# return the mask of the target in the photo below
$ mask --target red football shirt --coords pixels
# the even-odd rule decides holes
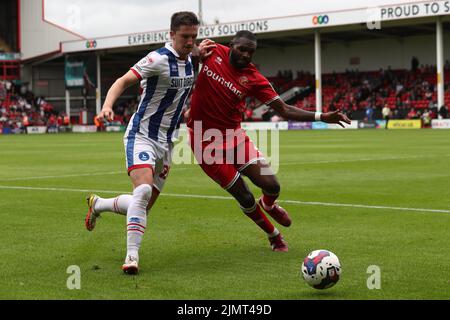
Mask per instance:
[[[241,69],[236,68],[230,64],[229,59],[230,48],[217,43],[217,48],[213,48],[213,53],[203,62],[203,66],[197,78],[191,100],[190,116],[187,125],[192,128],[194,127],[194,121],[202,121],[202,129],[216,128],[222,131],[239,128],[242,120],[242,114],[245,109],[245,98],[251,96],[266,104],[271,102],[279,97],[269,82],[256,68],[252,63]]]

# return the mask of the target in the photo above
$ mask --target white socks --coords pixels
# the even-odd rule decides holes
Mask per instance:
[[[146,209],[149,202],[151,198],[152,192],[152,187],[148,184],[142,184],[134,189],[132,198],[129,204],[127,212],[127,256],[132,256],[138,259],[138,252],[146,226],[147,218],[147,214]]]
[[[123,215],[127,215],[127,211],[130,204],[132,200],[133,195],[119,195],[118,197],[105,199],[100,197],[95,203],[94,211],[97,213],[108,212],[112,212]]]

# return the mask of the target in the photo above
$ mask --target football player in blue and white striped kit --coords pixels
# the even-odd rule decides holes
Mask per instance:
[[[86,228],[90,231],[94,229],[97,219],[102,212],[108,211],[127,215],[127,253],[122,269],[126,274],[136,274],[138,270],[139,255],[138,253],[147,224],[147,213],[161,192],[170,168],[172,154],[173,142],[177,137],[177,128],[182,117],[182,109],[194,82],[194,72],[190,54],[194,48],[199,26],[199,22],[196,15],[191,12],[177,12],[171,17],[170,36],[172,41],[161,48],[148,54],[112,85],[108,92],[105,102],[99,115],[100,119],[112,120],[114,116],[112,108],[115,102],[126,88],[140,81],[142,92],[139,105],[129,122],[124,138],[127,169],[134,188],[133,195],[123,195],[110,199],[104,199],[93,194],[88,197],[88,205],[89,209],[85,221]]]

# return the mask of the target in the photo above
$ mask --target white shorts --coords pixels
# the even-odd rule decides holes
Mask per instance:
[[[153,185],[161,192],[169,172],[172,159],[173,147],[173,143],[161,142],[156,141],[144,136],[144,135],[138,133],[135,135],[130,137],[125,134],[124,141],[127,170],[129,175],[132,170],[140,168],[152,168],[154,180]]]

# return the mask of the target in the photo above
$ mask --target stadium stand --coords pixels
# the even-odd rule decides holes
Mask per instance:
[[[409,16],[393,0],[392,5],[378,7],[383,28],[374,27],[366,22],[364,9],[349,7],[345,10],[323,12],[328,19],[320,27],[315,16],[302,14],[295,17],[274,17],[250,22],[247,27],[254,26],[258,35],[259,57],[255,62],[287,102],[308,111],[327,111],[339,109],[355,120],[371,122],[382,119],[381,109],[386,106],[392,110],[391,119],[422,119],[425,125],[435,118],[449,118],[450,94],[450,61],[445,62],[444,82],[444,99],[442,100],[442,82],[437,86],[437,74],[442,71],[431,63],[442,65],[448,57],[448,41],[443,40],[450,30],[450,19],[447,12],[430,12],[420,0],[414,6],[421,12],[416,16]],[[167,38],[167,31],[150,31],[123,36],[115,35],[86,39],[46,13],[42,0],[19,1],[5,0],[0,3],[0,52],[0,100],[0,126],[8,131],[23,132],[27,124],[34,125],[60,123],[69,114],[69,124],[96,125],[95,117],[111,84],[149,51],[158,48]],[[137,86],[128,89],[114,107],[115,115],[114,124],[122,127],[127,124],[137,105]],[[245,110],[242,115],[244,121],[279,121],[283,119],[254,99],[247,99]],[[84,62],[90,86],[66,86],[66,60],[69,56],[72,61]],[[231,27],[243,26],[220,22],[215,28],[205,25],[201,30],[199,39],[207,36],[226,44],[233,32]],[[320,64],[322,99],[316,99],[315,67]],[[444,53],[438,58],[433,50],[437,43]],[[386,50],[375,55],[379,45],[386,45]],[[394,16],[381,15],[391,10],[399,13]],[[441,9],[448,8],[442,0],[436,2],[442,2]],[[321,52],[322,56],[319,60],[314,52]],[[321,48],[316,48],[316,39]],[[443,107],[437,105],[438,99]]]
[[[414,71],[405,69],[393,70],[389,69],[366,72],[360,72],[356,70],[348,70],[343,73],[323,74],[323,111],[340,109],[354,120],[375,120],[382,119],[381,110],[386,105],[393,111],[393,119],[422,119],[425,126],[433,119],[438,119],[437,107],[435,66],[427,65],[422,65]],[[0,129],[4,132],[26,132],[26,126],[53,125],[59,126],[64,124],[65,113],[54,111],[53,106],[42,97],[37,97],[24,86],[16,85],[7,80],[0,82]],[[315,111],[315,98],[314,75],[308,72],[298,71],[295,80],[291,72],[280,70],[276,76],[268,78],[276,89],[282,93],[294,87],[301,87],[306,89],[294,99],[294,103],[297,107],[311,111]],[[126,126],[137,105],[137,99],[131,99],[115,106],[115,123]],[[278,121],[283,120],[270,110],[261,117],[255,117],[252,111],[261,104],[254,99],[249,99],[246,103],[246,110],[243,114],[244,121]],[[445,105],[450,106],[450,81],[445,83]],[[445,67],[445,78],[450,79],[450,63],[448,60]],[[441,118],[448,118],[449,112],[448,108],[441,108]]]
[[[0,80],[0,132],[5,133],[26,133],[26,127],[31,126],[42,126],[53,127],[69,125],[68,119],[63,112],[60,113],[54,110],[53,106],[42,97],[36,97],[31,91],[27,90],[27,86],[17,85],[10,81]]]
[[[394,119],[417,119],[430,117],[434,119],[438,117],[437,95],[435,66],[423,65],[414,71],[405,69],[391,70],[391,69],[363,72],[356,70],[348,70],[343,73],[324,74],[322,78],[323,92],[323,108],[324,112],[340,109],[355,120],[369,120],[382,119],[381,110],[386,104],[392,111]],[[307,88],[294,102],[297,107],[314,112],[316,106],[314,79],[314,75],[308,72],[298,71],[296,79],[292,79],[292,74],[280,71],[277,76],[268,78],[276,89],[281,93],[295,87]],[[256,121],[261,119],[248,116],[255,107],[255,101],[248,101],[245,119]],[[449,80],[445,85],[445,105],[450,106],[450,97]],[[445,66],[445,78],[450,79],[450,64],[448,60]],[[441,118],[447,118],[449,112],[448,108],[441,108]]]

